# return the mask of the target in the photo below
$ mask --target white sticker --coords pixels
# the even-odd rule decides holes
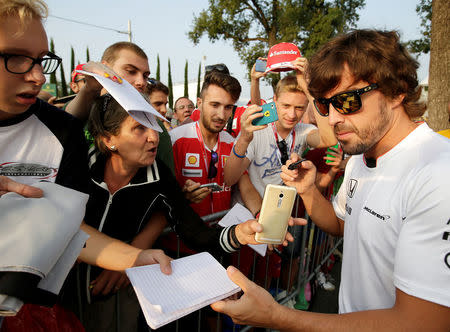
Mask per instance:
[[[182,175],[185,177],[202,177],[202,173],[203,173],[201,169],[184,169],[183,167],[182,171]]]
[[[185,160],[185,167],[199,167],[200,155],[195,153],[186,153]]]

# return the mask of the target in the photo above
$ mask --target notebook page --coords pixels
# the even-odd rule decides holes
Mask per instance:
[[[208,253],[204,252],[172,261],[172,274],[168,276],[161,272],[159,265],[153,265],[130,268],[126,272],[135,290],[147,321],[152,328],[156,328],[216,301],[238,292],[240,288],[229,279],[224,268]]]

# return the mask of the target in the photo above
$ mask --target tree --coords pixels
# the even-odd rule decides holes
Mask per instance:
[[[450,128],[449,117],[447,109],[450,102],[450,45],[449,41],[450,31],[450,2],[447,0],[433,0],[432,5],[431,37],[430,52],[430,59],[428,105],[428,123],[433,130],[440,130]]]
[[[421,18],[421,29],[422,27],[421,33],[423,34],[422,38],[417,39],[409,41],[407,45],[411,52],[420,54],[421,53],[427,54],[430,50],[431,30],[432,8],[432,0],[420,0],[420,4],[416,6],[416,11]]]
[[[75,68],[75,56],[73,47],[71,45],[71,64],[70,73],[72,73]]]
[[[198,72],[197,89],[197,98],[201,97],[200,96],[201,84],[201,62],[199,63]]]
[[[156,80],[159,81],[160,81],[160,62],[159,53],[157,56],[157,63],[156,76]]]
[[[87,46],[86,51],[86,62],[89,62],[90,60],[90,56],[89,49]]]
[[[188,97],[189,95],[189,91],[188,93],[189,88],[188,77],[188,62],[186,59],[184,74],[184,96]]]
[[[58,87],[57,83],[56,74],[54,71],[51,75],[50,73],[50,84],[55,84],[56,90],[56,96],[60,95],[59,94],[58,91]],[[54,42],[53,38],[51,38],[50,43],[50,51],[55,54],[55,49]]]
[[[173,86],[171,73],[171,69],[170,58],[168,60],[168,79],[169,97],[168,95],[169,103],[169,108],[172,109],[173,109]]]
[[[62,61],[60,65],[61,84],[61,88],[59,96],[67,96],[68,92],[66,80],[63,65]]]
[[[365,5],[365,0],[271,0],[209,0],[209,7],[197,16],[194,15],[193,28],[187,35],[196,45],[205,33],[212,43],[221,39],[231,41],[242,62],[247,65],[249,72],[257,57],[266,56],[269,48],[280,42],[292,42],[298,45],[303,55],[309,57],[323,44],[338,33],[343,32],[354,26],[359,19],[358,10]]]

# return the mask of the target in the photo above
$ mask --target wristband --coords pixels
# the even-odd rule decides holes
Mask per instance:
[[[260,210],[258,211],[254,214],[255,219],[257,219],[258,218],[260,214]]]
[[[241,243],[239,242],[235,233],[235,228],[236,230],[237,225],[232,225],[229,231],[229,235],[230,233],[231,238],[236,245],[235,247],[231,242],[230,243],[234,249],[240,249],[241,247]]]
[[[235,146],[234,144],[232,150],[235,156],[241,159],[246,157],[245,153],[244,155],[239,155],[235,150]]]

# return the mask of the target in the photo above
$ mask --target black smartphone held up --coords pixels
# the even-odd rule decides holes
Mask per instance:
[[[70,101],[76,97],[76,94],[74,94],[72,95],[65,96],[63,97],[57,98],[53,101],[56,103],[66,103]]]
[[[255,63],[255,71],[258,72],[265,72],[266,68],[267,61],[259,59],[257,59]]]
[[[288,168],[289,170],[293,170],[301,166],[299,165],[304,161],[305,161],[307,160],[303,158],[289,165]]]

